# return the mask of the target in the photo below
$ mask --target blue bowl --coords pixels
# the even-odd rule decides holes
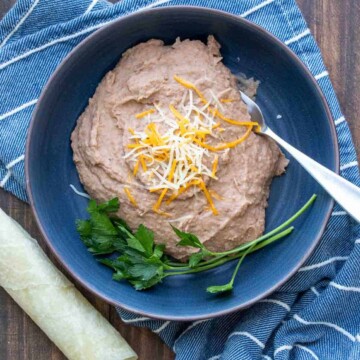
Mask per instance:
[[[295,222],[296,229],[289,237],[247,257],[240,269],[233,292],[223,296],[216,296],[205,292],[207,286],[227,283],[236,264],[231,263],[204,273],[167,278],[163,283],[147,291],[137,292],[126,282],[116,282],[112,280],[112,271],[95,260],[80,240],[74,225],[75,219],[87,217],[86,209],[87,200],[75,195],[68,184],[81,188],[77,172],[72,159],[70,136],[78,117],[83,111],[101,79],[118,61],[125,50],[151,38],[159,38],[170,44],[178,37],[205,40],[208,34],[213,34],[222,46],[221,51],[226,65],[235,73],[244,73],[261,81],[257,101],[271,127],[286,140],[330,169],[338,171],[339,162],[336,134],[329,110],[317,83],[299,59],[283,44],[263,29],[241,18],[218,11],[192,7],[168,7],[140,12],[120,19],[97,31],[76,47],[66,58],[53,75],[44,90],[36,108],[28,135],[26,161],[27,188],[33,210],[39,226],[49,247],[72,276],[88,289],[110,303],[142,315],[161,319],[192,320],[220,316],[246,307],[271,293],[293,275],[309,256],[321,237],[333,206],[333,201],[307,173],[290,157],[291,162],[285,175],[273,181],[266,217],[266,231],[271,230],[299,209],[313,193],[318,193],[318,198],[311,210]]]

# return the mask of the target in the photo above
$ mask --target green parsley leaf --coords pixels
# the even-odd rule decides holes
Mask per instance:
[[[148,281],[149,280],[155,276],[161,274],[163,269],[156,264],[150,264],[144,263],[142,264],[136,264],[130,267],[128,271],[131,276],[140,280]]]
[[[145,253],[145,249],[142,245],[141,243],[136,237],[132,236],[127,239],[127,243],[130,248],[137,250],[140,252]]]
[[[139,280],[129,280],[129,282],[133,285],[136,290],[142,290],[153,287],[155,285],[161,282],[163,277],[159,275],[160,276],[156,276],[147,281]]]
[[[172,228],[176,234],[181,240],[177,243],[177,246],[189,246],[197,248],[204,248],[203,244],[200,241],[194,234],[183,232],[171,225]]]
[[[97,205],[97,211],[101,212],[110,213],[116,212],[118,211],[120,206],[118,198],[114,198],[108,201]],[[90,204],[92,200],[89,203],[90,210],[89,212],[94,208],[94,204]]]
[[[113,280],[118,281],[124,280],[128,278],[129,277],[122,272],[123,271],[117,270],[116,271],[112,276]]]
[[[76,223],[76,227],[78,232],[82,238],[88,238],[91,236],[92,228],[91,224],[89,220],[77,220]]]
[[[196,267],[203,258],[203,254],[204,255],[202,251],[199,251],[199,252],[192,254],[189,259],[189,266],[192,268]]]
[[[155,245],[152,257],[154,257],[158,259],[159,259],[163,256],[165,248],[165,245],[163,244],[157,244],[159,245]]]
[[[145,226],[141,224],[134,235],[136,238],[141,244],[147,256],[149,257],[153,254],[154,238],[154,233],[146,227]]]

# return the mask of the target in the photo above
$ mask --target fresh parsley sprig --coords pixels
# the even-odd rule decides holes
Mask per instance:
[[[88,207],[89,219],[85,220],[77,220],[77,230],[82,240],[92,254],[96,256],[103,255],[112,255],[108,257],[101,257],[98,261],[114,270],[113,279],[118,281],[127,280],[137,290],[143,290],[160,283],[165,277],[203,272],[222,265],[230,261],[239,260],[229,282],[223,285],[210,286],[206,290],[211,293],[220,293],[232,290],[235,279],[242,262],[247,255],[264,247],[290,234],[295,229],[289,225],[307,210],[317,198],[314,194],[310,199],[301,209],[285,222],[273,230],[259,238],[228,251],[220,252],[209,251],[196,235],[182,231],[172,226],[173,230],[179,238],[178,246],[192,247],[199,250],[190,256],[187,263],[172,262],[164,253],[166,245],[154,243],[154,233],[144,225],[140,225],[134,233],[124,220],[112,216],[118,210],[120,205],[117,198],[98,205],[94,200],[90,200]]]

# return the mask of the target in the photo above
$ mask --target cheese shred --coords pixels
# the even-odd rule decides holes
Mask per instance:
[[[219,159],[218,155],[215,155],[215,158],[212,165],[212,172],[211,174],[213,178],[214,176],[215,178],[217,169],[218,165],[218,161]]]
[[[207,100],[203,92],[192,83],[175,75],[174,80],[188,90],[183,93],[181,102],[177,104],[170,104],[168,109],[163,109],[157,104],[152,108],[135,115],[136,119],[148,118],[142,130],[129,128],[131,143],[126,145],[129,151],[123,156],[134,164],[132,175],[136,176],[140,170],[149,182],[148,191],[159,197],[151,209],[162,216],[173,216],[161,209],[164,202],[168,205],[194,186],[206,198],[209,210],[215,215],[219,213],[215,206],[213,198],[219,201],[224,199],[211,189],[207,188],[205,180],[210,178],[217,180],[217,173],[219,166],[219,155],[210,153],[233,148],[245,141],[254,129],[255,133],[261,130],[257,122],[235,120],[224,115],[218,108],[225,110],[222,104],[233,103],[236,99],[226,98],[219,99],[210,89],[210,101]],[[229,142],[214,144],[219,137],[219,133],[226,130],[221,126],[222,121],[235,126],[243,126],[247,128],[244,134],[239,138]],[[124,191],[131,204],[138,206],[129,189],[125,186]],[[209,158],[211,166],[207,167],[208,162],[204,158]],[[207,137],[211,137],[211,143]]]
[[[129,189],[130,188],[124,187],[124,191],[129,200],[132,205],[136,207],[138,206],[136,201],[132,194],[131,193]]]
[[[156,110],[153,108],[150,109],[145,111],[144,111],[135,115],[135,116],[137,119],[141,119],[148,115],[153,114]]]
[[[218,211],[215,206],[213,202],[212,198],[204,182],[205,181],[201,181],[199,185],[202,190],[203,191],[205,196],[208,201],[210,207],[214,215],[218,215]]]

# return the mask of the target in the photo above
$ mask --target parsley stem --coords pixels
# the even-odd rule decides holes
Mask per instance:
[[[210,254],[214,256],[227,255],[233,254],[246,249],[253,246],[253,245],[263,241],[269,238],[283,229],[289,225],[294,221],[308,209],[312,204],[315,200],[317,196],[314,194],[305,204],[302,208],[298,211],[286,221],[268,233],[262,236],[257,239],[245,244],[239,246],[239,247],[223,252],[210,252]]]
[[[244,259],[251,251],[255,246],[257,244],[254,244],[246,250],[241,256],[237,264],[230,281],[229,284],[232,287],[237,274],[239,270],[240,266],[242,263]]]
[[[252,244],[252,246],[245,251],[243,251],[231,257],[227,256],[224,256],[217,260],[219,261],[214,262],[195,268],[182,271],[169,272],[165,273],[163,277],[187,274],[196,273],[208,270],[214,268],[227,262],[236,259],[253,252],[269,244],[286,236],[292,232],[294,228],[291,227],[273,236],[262,243],[255,246],[257,244]]]
[[[187,267],[189,266],[185,264],[187,263],[185,263],[169,262],[165,263],[171,267],[177,267],[181,268],[182,267]]]

